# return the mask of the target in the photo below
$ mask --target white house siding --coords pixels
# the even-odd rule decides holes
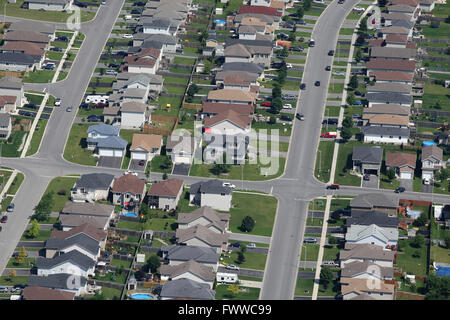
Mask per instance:
[[[163,86],[162,84],[158,85],[154,84],[156,85],[152,85],[152,83],[149,87],[150,91],[159,92],[157,93],[161,92]]]
[[[179,199],[179,195],[176,197],[164,197],[160,196],[159,199],[159,204],[158,208],[161,209],[166,209],[166,207],[167,205],[169,210],[177,208],[176,207]]]
[[[123,150],[106,148],[99,148],[98,151],[99,156],[110,156],[119,157],[123,157]]]
[[[245,62],[250,62],[250,59],[245,57],[238,57],[226,56],[225,59],[225,63],[238,62],[242,62],[247,63]]]
[[[239,33],[239,39],[246,40],[255,40],[256,38],[256,34],[251,34]]]
[[[32,66],[28,65],[24,65],[10,64],[0,63],[0,70],[7,71],[26,71],[31,70]]]
[[[141,66],[128,66],[128,72],[131,73],[140,73],[155,74],[155,73],[157,69],[156,64],[152,67],[146,66],[147,67]]]
[[[380,293],[371,292],[370,296],[375,299],[378,300],[393,300],[393,295],[391,294],[383,293],[383,295],[380,295]],[[354,292],[351,292],[343,296],[343,300],[349,300],[355,297],[359,296],[360,295]]]
[[[197,219],[196,220],[186,224],[179,224],[178,228],[182,229],[186,229],[194,226],[199,225],[205,226],[212,222],[203,217],[201,217]]]
[[[124,128],[139,128],[144,124],[145,120],[145,113],[131,112],[123,112],[122,110],[121,117],[121,127]]]
[[[210,289],[212,289],[213,285],[213,281],[206,281],[203,279],[190,272],[186,272],[178,276],[172,278],[172,281],[180,279],[185,278],[201,283],[206,284],[210,286]]]
[[[231,206],[232,195],[208,194],[202,194],[201,197],[201,206],[209,206],[216,210],[227,211],[229,211]]]
[[[166,34],[170,35],[169,28],[165,29],[161,28],[157,28],[151,27],[152,28],[147,27],[143,27],[143,33],[148,34]]]
[[[408,137],[402,136],[404,137],[394,136],[388,136],[374,135],[364,134],[364,142],[367,143],[373,142],[378,143],[384,143],[399,144],[397,145],[403,144],[407,144],[408,142]]]
[[[212,134],[219,134],[223,135],[225,134],[229,135],[244,134],[250,131],[251,130],[245,130],[236,125],[230,121],[224,120],[210,127],[212,131]]]
[[[147,152],[137,151],[132,151],[131,154],[131,159],[136,160],[147,160]]]
[[[386,242],[374,236],[371,236],[367,237],[358,241],[351,241],[347,240],[347,242],[357,244],[371,244],[378,245],[384,247],[389,244],[389,245],[393,246],[397,245],[397,241],[393,240]]]
[[[193,238],[184,242],[185,244],[191,246],[208,247],[215,249],[217,253],[221,253],[221,247],[213,247],[210,245],[204,242],[197,238]]]
[[[87,270],[84,270],[78,266],[70,263],[68,262],[64,262],[66,263],[61,264],[50,269],[38,269],[38,275],[44,276],[54,274],[66,273],[71,274],[78,275],[86,277],[91,274],[94,274],[94,270],[95,268],[93,267]]]

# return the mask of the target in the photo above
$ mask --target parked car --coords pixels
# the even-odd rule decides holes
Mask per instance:
[[[271,107],[271,102],[269,101],[267,102],[265,102],[261,103],[261,106],[266,107]]]
[[[283,114],[280,118],[280,120],[285,121],[292,121],[292,118],[288,116],[284,115]]]
[[[304,115],[300,113],[297,113],[296,116],[297,119],[303,121],[304,119]]]
[[[233,270],[240,270],[240,269],[239,267],[232,264],[230,264],[226,266],[226,269]]]
[[[143,10],[141,9],[134,9],[129,13],[134,14],[142,14]]]
[[[55,101],[54,106],[60,106],[61,104],[61,99],[60,98],[56,98]]]
[[[240,248],[242,246],[241,242],[234,242],[236,243],[231,243],[230,246],[233,247]]]
[[[336,118],[327,118],[329,119],[324,119],[322,123],[323,124],[328,124],[333,125],[338,124],[338,119]]]
[[[295,46],[297,47],[293,47],[292,46],[291,51],[303,52],[304,50],[304,48],[300,46]]]
[[[113,68],[119,68],[120,66],[120,64],[114,63],[110,63],[108,66],[108,67]]]
[[[363,180],[368,181],[370,181],[370,175],[369,174],[365,174],[363,177]]]
[[[116,75],[119,73],[115,70],[106,70],[105,74],[110,75]]]
[[[55,66],[56,65],[52,63],[48,63],[42,67],[44,68],[42,69],[47,70],[54,70]]]
[[[292,109],[292,105],[290,104],[283,104],[283,109]]]
[[[300,89],[304,90],[305,88],[306,90],[306,85],[307,84],[303,83],[300,85]]]
[[[13,212],[15,207],[14,203],[10,203],[7,208],[6,211],[9,212]]]
[[[0,226],[0,233],[2,230],[2,226]]]
[[[87,103],[81,103],[79,107],[81,109],[88,109],[89,108],[89,104]]]
[[[333,56],[334,54],[334,50],[329,50],[328,55],[329,56]]]
[[[326,189],[330,189],[334,190],[336,189],[340,189],[340,188],[339,184],[330,184],[332,185],[328,185],[326,188]]]
[[[287,63],[286,66],[286,68],[290,69],[293,68],[292,64],[291,63]]]
[[[123,34],[122,37],[126,39],[133,39],[133,35],[131,34]]]
[[[1,220],[0,218],[0,223],[6,223],[8,218],[8,216],[4,215],[5,216],[2,216]]]
[[[87,117],[87,122],[101,122],[102,120],[100,116],[95,115],[91,115]]]
[[[398,193],[403,193],[406,189],[404,187],[400,187],[394,190],[396,191],[393,192]]]
[[[325,132],[327,133],[322,133],[321,136],[323,138],[336,138],[337,136],[337,132]]]
[[[17,284],[12,287],[15,288],[23,289],[27,286],[24,284]]]
[[[237,187],[233,184],[228,182],[224,182],[223,185],[225,187],[230,187],[234,189],[235,188]]]
[[[145,160],[140,160],[138,163],[139,166],[144,166],[145,164]]]
[[[338,4],[343,4],[345,1],[346,0],[338,0]]]
[[[306,238],[304,238],[303,242],[306,243],[317,243],[317,239],[316,238],[308,237]]]
[[[277,38],[282,39],[289,39],[289,35],[285,33],[281,32],[283,33],[279,33],[277,36]]]
[[[66,112],[71,112],[72,111],[72,107],[70,106],[66,108]]]
[[[357,106],[361,105],[363,104],[359,101],[357,101],[352,105]]]
[[[0,293],[8,293],[9,292],[9,288],[5,286],[0,286]]]
[[[331,66],[326,66],[325,70],[327,71],[331,71]]]
[[[256,246],[256,244],[254,243],[250,243],[245,247],[250,248],[255,248]]]
[[[322,266],[336,267],[340,266],[334,261],[324,261],[322,264]]]
[[[362,115],[360,114],[352,114],[352,118],[357,119],[361,119],[362,117]]]
[[[363,94],[359,91],[356,91],[353,93],[357,96],[361,96]]]
[[[296,23],[300,25],[306,25],[306,22],[302,20],[298,20]]]
[[[133,6],[145,6],[146,4],[146,2],[145,2],[140,1],[138,2],[133,3]]]
[[[61,41],[68,42],[69,40],[70,39],[66,36],[60,36],[56,39]]]
[[[37,105],[33,103],[29,103],[24,105],[23,104],[23,108],[38,109],[39,109],[39,105],[38,107]]]
[[[315,86],[320,86],[320,81],[316,81],[315,84]]]
[[[58,47],[54,47],[50,48],[51,51],[60,52],[64,51],[63,50],[62,48]]]

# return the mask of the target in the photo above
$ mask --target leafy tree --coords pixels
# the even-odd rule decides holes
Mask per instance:
[[[441,171],[436,174],[437,178],[441,181],[443,182],[447,180],[449,176],[448,170],[446,169],[441,169]]]
[[[367,30],[367,23],[368,17],[364,17],[361,21],[360,23],[359,30],[359,31],[363,33],[367,32],[368,28]]]
[[[244,255],[245,254],[240,251],[238,252],[237,261],[240,265],[241,264],[246,261],[246,259]]]
[[[350,129],[351,128],[347,128],[343,127],[341,131],[341,135],[339,135],[343,138],[341,139],[348,140],[352,137],[352,133]]]
[[[296,13],[296,17],[300,19],[302,19],[304,15],[304,11],[303,7],[298,7]]]
[[[214,167],[212,169],[213,174],[218,175],[222,174],[223,173],[227,173],[230,171],[231,167],[231,165],[229,164],[227,164],[227,157],[225,152],[224,152],[222,157],[222,161],[223,160],[221,164],[217,164],[215,163]]]
[[[161,157],[161,162],[160,167],[161,169],[165,169],[165,170],[170,168],[172,166],[172,162],[170,157],[167,155]]]
[[[278,98],[274,98],[271,103],[271,108],[274,110],[278,111],[282,110],[283,105],[282,100],[280,97],[276,97]]]
[[[323,266],[320,273],[320,280],[326,290],[328,287],[329,283],[333,281],[333,274],[331,270],[328,266]]]
[[[387,2],[387,0],[378,0],[378,6],[381,7],[385,7]]]
[[[8,281],[12,281],[12,280],[16,275],[16,270],[11,270],[8,275],[6,280]]]
[[[348,117],[345,117],[342,123],[342,126],[345,128],[352,128],[353,126],[353,121],[351,117],[350,116],[346,116]]]
[[[289,55],[289,52],[287,48],[287,46],[283,46],[283,49],[281,51],[281,56],[286,57],[290,56]]]
[[[237,284],[233,284],[229,286],[228,286],[227,290],[231,292],[234,295],[238,295],[240,291],[240,289],[238,285]]]
[[[418,233],[411,242],[411,245],[414,247],[418,248],[422,247],[425,243],[425,239],[424,236]]]
[[[34,209],[35,213],[34,218],[40,222],[46,220],[51,212],[51,209],[53,205],[54,201],[53,197],[54,195],[53,191],[51,191],[43,196],[40,202],[36,205]]]
[[[391,169],[387,170],[386,174],[389,180],[393,180],[395,177],[395,170],[393,168],[389,168]]]
[[[425,281],[426,285],[425,289],[426,293],[425,298],[427,300],[448,300],[450,296],[450,277],[438,277],[435,275],[429,275]]]
[[[445,235],[444,241],[447,249],[450,249],[450,235],[446,236]]]
[[[365,38],[363,34],[359,34],[356,40],[356,41],[359,45],[363,45],[365,42]]]
[[[428,218],[425,212],[422,212],[418,218],[414,221],[414,225],[418,227],[424,226],[428,221]]]
[[[156,254],[152,254],[147,261],[147,266],[152,273],[155,273],[160,266],[161,264],[160,259]]]
[[[274,116],[270,116],[269,120],[269,124],[275,124],[276,122],[276,117]]]
[[[272,97],[273,99],[279,97],[281,98],[282,92],[281,87],[277,84],[276,83],[272,89]]]
[[[35,238],[39,235],[40,227],[39,223],[38,223],[37,219],[33,219],[31,222],[31,225],[28,231],[27,232],[27,236],[31,238]]]
[[[355,96],[351,91],[347,96],[346,100],[347,104],[351,106],[352,105],[356,102]]]
[[[358,64],[360,62],[362,58],[362,54],[360,49],[358,48],[355,54],[355,60]]]
[[[349,86],[352,90],[356,90],[354,89],[358,88],[359,82],[358,84],[358,79],[356,75],[352,75],[352,77],[350,79],[348,87]]]
[[[163,180],[167,180],[168,178],[168,176],[166,172],[165,171],[162,177]]]
[[[22,264],[25,260],[26,254],[27,256],[25,248],[22,246],[19,250],[19,251],[15,259],[15,262],[18,264]]]
[[[328,236],[328,243],[333,245],[336,244],[338,243],[336,242],[338,242],[336,237],[332,236]]]
[[[188,90],[187,93],[188,96],[193,97],[199,90],[198,86],[196,84],[192,84],[192,86],[191,84]]]
[[[247,232],[251,232],[253,229],[255,225],[255,222],[252,217],[248,216],[246,216],[243,220],[241,226],[241,230]]]
[[[313,0],[304,0],[303,3],[303,7],[304,11],[307,11],[311,9],[312,1]]]

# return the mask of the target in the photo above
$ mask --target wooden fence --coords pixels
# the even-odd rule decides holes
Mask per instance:
[[[178,119],[177,117],[173,117],[161,115],[152,115],[152,120],[157,121],[162,121],[167,122],[176,123]]]
[[[400,291],[397,291],[396,294],[397,297],[405,298],[409,300],[423,300],[426,298],[424,297],[426,296],[417,294],[404,292]]]

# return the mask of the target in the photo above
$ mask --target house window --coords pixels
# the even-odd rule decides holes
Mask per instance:
[[[225,196],[225,194],[223,193],[221,193],[221,196]]]

